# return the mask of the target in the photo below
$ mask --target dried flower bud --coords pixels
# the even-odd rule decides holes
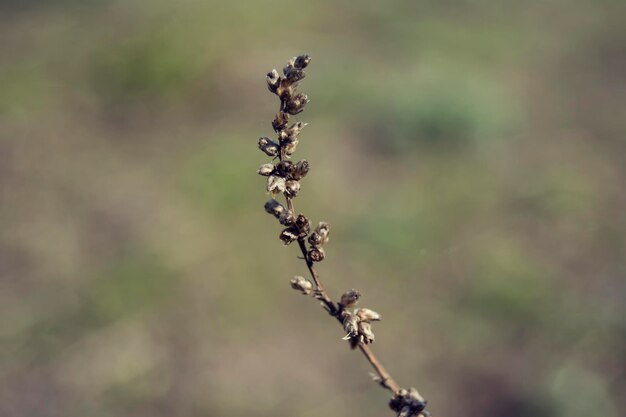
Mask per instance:
[[[285,151],[285,155],[290,156],[294,153],[295,153],[297,146],[299,142],[297,139],[294,139],[293,141],[286,143],[283,146]]]
[[[288,113],[292,115],[296,115],[303,111],[305,106],[309,101],[307,95],[302,93],[298,93],[294,95],[294,96],[287,100],[285,102],[284,110]]]
[[[284,129],[280,132],[279,137],[281,143],[287,143],[295,140],[302,130],[308,124],[300,122],[296,122],[289,127]]]
[[[305,215],[301,214],[299,214],[296,218],[295,222],[295,226],[300,232],[300,236],[305,236],[309,233],[310,229],[310,223],[308,219]]]
[[[322,239],[320,235],[316,232],[314,232],[310,234],[308,238],[308,242],[314,247],[320,247],[322,244]]]
[[[325,253],[322,247],[312,247],[308,252],[308,257],[311,261],[316,262],[320,262],[324,260],[325,257]]]
[[[267,213],[271,214],[278,218],[284,213],[289,211],[281,204],[281,203],[274,199],[271,199],[266,202],[264,207]]]
[[[363,321],[358,321],[358,329],[359,339],[362,343],[367,344],[373,343],[375,339],[375,336],[371,329],[371,324]]]
[[[274,166],[275,165],[267,163],[269,164],[263,164],[257,171],[257,173],[263,176],[267,176],[271,175],[272,172],[274,172]]]
[[[288,226],[293,225],[295,221],[295,217],[291,211],[286,209],[286,210],[281,213],[278,217],[279,223],[283,225]]]
[[[270,175],[267,179],[266,187],[267,191],[273,194],[274,194],[285,191],[285,179],[281,177],[274,175]]]
[[[273,121],[272,122],[272,126],[275,131],[277,133],[285,128],[288,122],[289,116],[288,114],[283,112],[279,112],[275,117]]]
[[[294,164],[290,161],[285,161],[287,160],[279,162],[276,166],[276,170],[279,176],[286,178],[286,177],[290,176],[291,172],[295,169]]]
[[[329,241],[329,237],[330,227],[328,223],[324,222],[319,222],[315,230],[316,233],[320,235],[322,241],[321,242],[322,245],[327,243]]]
[[[268,73],[266,78],[268,86],[268,89],[273,93],[277,93],[278,88],[280,85],[281,78],[278,72],[274,68],[272,71]]]
[[[285,194],[286,196],[291,198],[297,196],[298,193],[300,189],[300,184],[298,181],[294,180],[287,180],[286,183],[286,187]]]
[[[353,289],[350,290],[345,292],[341,297],[340,303],[339,304],[344,308],[350,308],[356,305],[361,296],[360,292],[357,291]]]
[[[372,310],[365,308],[359,308],[356,312],[356,314],[359,318],[361,321],[366,322],[379,321],[382,319],[381,318],[380,314]]]
[[[354,338],[358,336],[358,327],[359,321],[357,316],[349,312],[345,312],[343,320],[343,326],[346,333],[342,340],[348,340]]]
[[[304,160],[301,160],[294,165],[294,169],[291,175],[293,179],[298,180],[299,180],[305,177],[309,170],[309,165],[308,161]]]
[[[311,60],[311,58],[308,54],[304,54],[295,58],[294,65],[294,67],[298,69],[302,69],[306,68],[309,64]]]
[[[290,227],[285,229],[280,233],[279,237],[281,241],[282,241],[284,245],[288,245],[295,241],[298,237],[297,232]]]
[[[427,403],[414,387],[408,390],[403,388],[396,392],[389,402],[389,405],[392,410],[398,413],[398,417],[418,417],[420,414],[424,417],[429,417],[430,413],[425,410]]]
[[[278,155],[279,151],[279,144],[273,141],[266,137],[261,137],[258,143],[259,149],[261,149],[266,155],[271,156],[273,157]]]
[[[295,67],[296,56],[288,61],[288,64],[283,68],[283,72],[286,78],[290,84],[296,83],[305,77],[304,71],[300,68]]]
[[[291,287],[296,290],[300,291],[305,295],[310,295],[313,289],[313,284],[308,280],[301,276],[296,276],[290,281],[291,283]]]

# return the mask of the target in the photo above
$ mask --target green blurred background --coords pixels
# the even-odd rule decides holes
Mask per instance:
[[[626,63],[623,0],[315,1],[3,0],[0,4],[0,411],[2,417],[235,416],[385,416],[389,395],[369,380],[367,363],[341,341],[342,331],[314,302],[293,292],[287,283],[293,275],[307,273],[294,247],[283,248],[277,238],[280,225],[263,211],[264,181],[254,172],[267,158],[256,147],[258,136],[269,135],[278,100],[265,87],[265,73],[298,53],[309,53],[314,58],[302,87],[312,101],[298,120],[307,122],[296,157],[309,159],[312,169],[295,204],[315,221],[326,220],[334,227],[321,272],[333,296],[353,287],[363,292],[362,305],[379,311],[385,320],[376,326],[375,350],[400,384],[419,388],[435,416],[621,416],[626,405]]]

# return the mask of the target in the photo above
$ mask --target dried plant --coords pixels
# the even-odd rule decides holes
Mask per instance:
[[[312,230],[309,218],[303,214],[295,214],[293,199],[297,196],[301,188],[300,181],[309,173],[309,164],[305,159],[294,163],[291,159],[299,142],[299,136],[306,124],[301,122],[289,123],[289,118],[302,112],[309,100],[305,94],[297,91],[297,85],[305,76],[304,70],[312,59],[306,54],[291,59],[283,69],[283,75],[274,69],[267,76],[267,84],[270,91],[280,98],[280,109],[271,124],[278,137],[276,141],[266,137],[260,137],[258,147],[268,156],[273,158],[271,163],[263,164],[258,170],[259,174],[266,177],[266,190],[274,197],[265,204],[265,210],[274,216],[284,228],[278,236],[285,246],[297,242],[313,281],[300,276],[294,277],[291,281],[291,287],[305,295],[310,295],[320,301],[325,310],[341,324],[346,334],[343,339],[348,341],[352,349],[360,349],[375,371],[374,380],[393,393],[389,406],[396,412],[398,417],[427,417],[431,414],[425,410],[426,402],[415,388],[405,389],[400,387],[382,365],[370,348],[375,339],[371,324],[382,319],[378,313],[366,308],[354,308],[362,295],[357,290],[349,290],[343,294],[338,302],[333,301],[326,290],[315,268],[315,264],[325,260],[325,247],[329,239],[330,228],[328,223],[321,222]],[[286,206],[275,199],[280,193],[284,196]]]

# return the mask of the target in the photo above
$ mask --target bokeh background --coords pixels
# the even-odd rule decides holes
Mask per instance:
[[[0,8],[0,411],[2,417],[239,416],[384,416],[389,395],[369,380],[367,363],[341,340],[342,332],[313,301],[293,292],[287,283],[293,275],[307,273],[295,247],[283,248],[278,240],[279,224],[264,212],[264,181],[254,171],[268,159],[255,146],[259,136],[269,135],[278,100],[265,87],[265,73],[298,53],[309,53],[314,58],[302,87],[312,100],[299,120],[307,122],[296,157],[309,159],[312,169],[295,204],[316,221],[327,220],[333,228],[326,261],[319,268],[333,296],[353,287],[363,292],[362,305],[379,311],[385,320],[376,326],[375,350],[400,384],[419,387],[435,416],[621,416],[626,405],[626,79],[624,2],[616,0],[317,1],[85,0],[66,1],[2,0]]]

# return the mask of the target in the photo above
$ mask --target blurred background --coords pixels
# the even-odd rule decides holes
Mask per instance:
[[[257,148],[258,137],[269,135],[278,100],[266,90],[265,74],[299,53],[310,53],[314,59],[301,86],[312,102],[297,119],[306,122],[296,157],[309,159],[312,169],[295,204],[316,222],[324,219],[333,225],[326,261],[318,267],[332,296],[354,287],[364,294],[361,305],[382,313],[374,349],[400,385],[417,387],[428,400],[434,416],[620,416],[626,406],[626,78],[624,2],[613,0],[321,1],[3,0],[0,4],[0,413],[3,417],[84,416],[386,416],[389,395],[370,380],[368,363],[341,340],[342,331],[314,302],[289,289],[289,278],[307,272],[296,247],[281,247],[278,223],[264,212],[264,180],[254,172],[267,159]]]

